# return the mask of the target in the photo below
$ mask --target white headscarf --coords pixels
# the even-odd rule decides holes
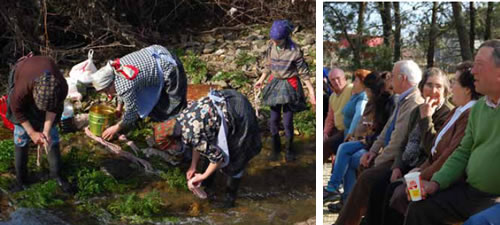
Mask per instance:
[[[101,68],[90,76],[92,76],[92,83],[96,91],[100,91],[106,88],[111,85],[111,84],[114,80],[115,77],[113,68],[112,67],[109,61],[105,66]]]

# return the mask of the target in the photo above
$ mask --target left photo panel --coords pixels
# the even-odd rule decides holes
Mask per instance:
[[[316,1],[281,0],[277,1],[190,0],[184,1],[110,1],[29,0],[6,2],[0,11],[0,113],[0,223],[17,224],[294,224],[313,225],[316,221]]]

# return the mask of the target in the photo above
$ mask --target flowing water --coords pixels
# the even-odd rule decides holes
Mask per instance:
[[[140,185],[127,193],[136,193],[142,195],[153,190],[159,191],[163,201],[164,209],[157,217],[169,217],[176,218],[176,223],[158,222],[154,224],[291,224],[304,221],[315,215],[315,137],[295,137],[294,147],[298,153],[298,161],[286,163],[282,153],[282,160],[278,162],[269,162],[267,158],[271,150],[269,145],[271,141],[269,137],[263,137],[264,146],[260,154],[251,160],[241,183],[235,208],[223,210],[214,208],[208,201],[196,198],[190,191],[171,188],[165,181],[154,176],[145,176],[140,169],[134,169],[133,173],[122,172],[139,181]],[[63,207],[47,209],[54,214],[71,224],[91,225],[96,224],[127,224],[130,222],[114,217],[104,209],[95,209],[103,213],[80,211],[76,209],[80,203],[69,197]],[[94,144],[84,135],[76,134],[69,140],[60,142],[64,153],[72,145],[98,155],[102,158],[112,159],[117,158],[102,151],[95,151],[103,147]],[[188,99],[193,100],[205,96],[210,89],[215,87],[207,85],[189,86]],[[8,200],[7,196],[3,194],[0,203],[3,220],[7,220],[9,215],[14,209]],[[223,198],[224,192],[225,177],[220,175],[216,179],[217,198]],[[12,132],[0,127],[0,139],[12,138]],[[103,196],[95,197],[101,201],[109,201],[116,197],[116,194],[108,194]],[[180,166],[183,174],[189,164],[184,164]]]
[[[266,224],[292,224],[307,220],[315,215],[315,153],[314,138],[306,138],[296,137],[295,146],[300,154],[297,161],[288,164],[283,160],[279,162],[272,162],[266,161],[270,151],[267,143],[271,140],[264,138],[265,145],[261,153],[252,159],[243,178],[236,203],[236,207],[229,209],[216,209],[206,200],[196,198],[190,191],[173,189],[165,182],[151,177],[145,177],[139,182],[143,183],[140,188],[129,191],[142,195],[153,190],[159,191],[166,208],[157,217],[171,217],[176,218],[176,223],[158,222],[154,224]],[[78,203],[74,200],[68,200],[64,207],[52,208],[48,210],[70,224],[92,225],[97,224],[129,224],[129,222],[116,219],[103,208],[104,216],[101,212],[98,217],[95,211],[88,213],[76,210]],[[217,197],[222,198],[224,193],[225,176],[219,175],[216,180]],[[6,199],[2,203],[3,216],[5,220],[13,210]],[[110,195],[97,197],[102,201],[108,201],[117,196]],[[135,173],[141,174],[140,170]]]

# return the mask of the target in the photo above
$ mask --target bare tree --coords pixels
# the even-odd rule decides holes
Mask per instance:
[[[398,61],[400,59],[401,55],[401,22],[400,11],[399,2],[393,2],[394,12],[395,29],[394,36],[394,62]]]
[[[470,40],[469,44],[472,56],[474,54],[474,50],[475,34],[475,16],[476,12],[475,11],[474,2],[470,2],[470,7],[469,11],[470,19],[470,29],[469,33],[470,37],[469,40]]]
[[[342,34],[348,43],[351,51],[353,55],[353,62],[356,68],[360,66],[361,62],[360,61],[360,46],[358,45],[358,41],[355,36],[354,39],[350,36],[348,31],[349,27],[349,21],[345,21],[347,20],[345,15],[343,14],[341,10],[337,8],[330,5],[331,6],[327,6],[327,10],[328,8],[333,13],[337,20],[333,21],[329,21],[330,25],[336,26],[341,30]]]
[[[390,37],[392,33],[392,28],[391,9],[391,3],[389,2],[378,2],[377,7],[381,16],[383,27],[384,46],[390,46]]]
[[[434,65],[434,55],[436,42],[436,38],[438,33],[437,20],[438,6],[438,2],[433,2],[432,14],[431,25],[429,35],[429,44],[427,52],[427,68],[433,67]]]
[[[485,31],[484,40],[487,40],[491,38],[491,24],[492,14],[494,5],[494,2],[488,2],[487,6],[486,23]]]
[[[452,2],[453,16],[454,16],[455,26],[457,33],[459,41],[461,52],[461,56],[463,61],[470,60],[472,60],[472,55],[469,43],[469,37],[467,34],[467,32],[463,16],[462,15],[462,7],[460,2]]]
[[[360,57],[363,38],[364,20],[364,16],[366,9],[366,2],[360,2],[358,3],[359,7],[358,20],[357,24],[356,45],[357,46],[356,51],[358,51],[354,54],[355,68],[359,68],[361,64],[361,59]]]

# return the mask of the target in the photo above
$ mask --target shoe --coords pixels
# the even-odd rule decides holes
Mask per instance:
[[[272,151],[269,158],[269,161],[278,161],[280,157],[281,147],[280,137],[279,134],[277,134],[272,136]]]
[[[329,204],[327,207],[329,211],[330,212],[335,213],[339,213],[341,210],[343,206],[343,204],[339,202],[340,203],[337,203]]]
[[[56,181],[58,185],[63,191],[63,192],[68,193],[74,193],[74,191],[71,185],[64,179],[60,177],[56,178]]]
[[[327,190],[327,188],[324,188],[323,191],[323,203],[329,202],[333,202],[339,200],[341,197],[341,193],[337,190],[335,189],[332,191]]]
[[[214,203],[214,207],[217,208],[222,208],[224,209],[231,208],[235,207],[235,201],[237,197],[237,191],[238,191],[241,180],[241,178],[237,178],[229,177],[227,183],[226,189],[225,198],[223,202],[220,202]]]
[[[286,144],[286,148],[285,146],[286,152],[285,158],[287,162],[291,162],[296,160],[296,154],[294,149],[293,148],[293,136],[291,137],[287,137]]]
[[[11,193],[15,193],[26,190],[27,188],[28,190],[28,186],[25,184],[20,184],[16,182],[16,183],[13,184],[9,189]]]

